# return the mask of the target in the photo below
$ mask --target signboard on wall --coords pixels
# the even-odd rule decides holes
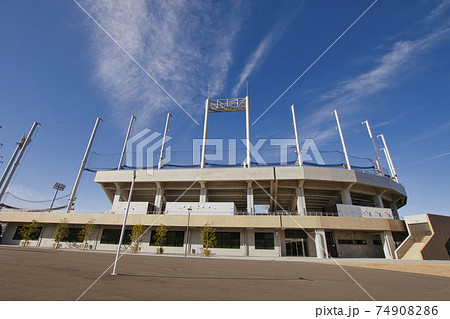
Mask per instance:
[[[393,215],[392,210],[387,208],[371,207],[359,206],[351,205],[337,204],[338,217],[346,217],[369,218],[377,218],[390,219],[394,219]]]

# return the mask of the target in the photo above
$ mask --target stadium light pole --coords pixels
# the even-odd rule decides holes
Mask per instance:
[[[58,191],[64,191],[66,185],[59,183],[56,182],[53,187],[55,189],[55,193],[50,206],[49,211],[50,213],[53,207],[54,202],[56,198]]]
[[[132,181],[128,198],[126,210],[124,218],[120,237],[117,249],[114,265],[113,271],[111,275],[117,275],[117,265],[119,257],[121,246],[122,244],[125,231],[126,224],[129,211],[131,199],[135,183],[136,177],[136,172],[134,169],[133,173],[133,177]]]
[[[26,138],[27,137],[23,136],[17,145],[14,152],[5,169],[0,180],[0,189],[2,189],[3,184],[7,177],[18,154],[20,150],[24,144]]]
[[[345,143],[339,119],[337,110],[336,109],[331,113],[335,115],[336,120],[338,128],[344,153],[347,164],[347,169],[350,170],[351,170],[351,166],[350,164],[346,146]]]
[[[126,150],[127,142],[129,138],[129,136],[131,132],[133,124],[136,119],[137,118],[133,115],[132,114],[129,125],[125,139],[123,148],[119,162],[117,170],[119,170],[121,169],[124,156]]]

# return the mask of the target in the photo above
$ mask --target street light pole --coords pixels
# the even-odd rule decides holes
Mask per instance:
[[[190,214],[192,211],[192,209],[190,208],[188,208],[188,214],[187,231],[186,242],[184,258],[186,258],[188,246],[189,244],[189,228],[190,218]]]

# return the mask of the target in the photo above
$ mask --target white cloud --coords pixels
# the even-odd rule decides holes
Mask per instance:
[[[206,95],[210,83],[212,95],[219,94],[224,88],[229,68],[233,59],[232,46],[235,35],[241,26],[242,16],[241,3],[217,3],[213,1],[146,1],[142,0],[128,1],[91,0],[80,3],[118,43],[122,46],[189,112],[194,115],[202,110],[202,100]],[[113,108],[113,113],[120,121],[134,113],[141,121],[151,120],[158,114],[170,110],[176,110],[177,106],[110,38],[90,20],[85,20],[91,33],[90,37],[95,60],[95,80],[108,98]],[[224,18],[225,13],[233,19]]]
[[[443,0],[436,8],[432,10],[430,14],[428,15],[427,20],[433,20],[437,18],[443,14],[450,6],[450,0]]]
[[[390,88],[399,81],[398,75],[408,67],[412,67],[412,62],[438,42],[450,36],[450,28],[444,28],[412,41],[399,41],[393,44],[392,49],[381,57],[377,66],[366,72],[342,82],[336,88],[322,96],[319,102],[324,105],[320,107],[313,113],[309,115],[305,120],[308,130],[314,135],[322,135],[324,140],[328,137],[332,137],[332,134],[322,134],[324,123],[330,124],[331,113],[334,108],[337,108],[341,114],[354,113],[364,107],[363,100],[388,88]],[[402,73],[403,78],[406,75]]]
[[[234,97],[237,97],[239,91],[244,83],[250,75],[263,61],[272,47],[278,40],[288,27],[297,14],[300,7],[298,7],[290,17],[284,17],[278,21],[272,29],[264,38],[259,44],[257,48],[248,59],[246,64],[244,68],[239,77],[239,81],[234,87],[232,93]]]

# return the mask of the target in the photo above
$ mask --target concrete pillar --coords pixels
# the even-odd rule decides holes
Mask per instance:
[[[208,201],[207,194],[207,192],[206,183],[202,182],[200,184],[201,186],[200,191],[200,195],[199,202],[200,202],[204,203]]]
[[[386,259],[395,259],[395,249],[396,249],[394,240],[393,239],[392,232],[388,231],[385,231],[380,234],[380,236],[382,240],[383,249],[385,256]]]
[[[315,242],[317,258],[328,258],[328,251],[326,242],[325,231],[324,229],[316,229],[315,232]]]
[[[352,205],[352,201],[350,191],[348,190],[343,190],[339,193],[341,194],[342,203],[346,205]]]
[[[162,211],[162,207],[163,203],[162,201],[164,193],[164,188],[160,187],[158,187],[156,191],[155,201],[154,203],[155,209],[155,213],[156,213],[160,214]]]
[[[298,215],[300,215],[305,216],[307,211],[306,210],[306,204],[304,192],[304,188],[302,187],[297,187],[296,190],[297,211]]]
[[[382,199],[380,195],[374,195],[373,198],[374,203],[375,207],[383,208],[384,207]]]
[[[254,213],[254,198],[253,193],[252,182],[248,182],[247,193],[247,211],[248,215],[253,215]]]
[[[248,256],[249,255],[248,238],[247,239],[248,235],[246,229],[244,229],[243,232],[243,238],[244,252],[244,256]]]
[[[121,191],[121,189],[116,189],[113,201],[113,206],[120,201]]]
[[[399,217],[396,204],[395,202],[390,202],[390,207],[394,216],[394,218],[399,219]]]

